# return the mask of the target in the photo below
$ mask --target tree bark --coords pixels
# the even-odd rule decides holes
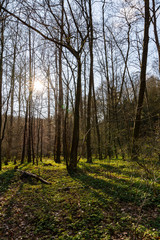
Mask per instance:
[[[2,150],[2,90],[3,74],[3,61],[4,45],[4,23],[2,20],[1,27],[1,35],[0,42],[1,46],[0,57],[0,171],[2,168],[1,152]]]
[[[62,162],[61,161],[60,159],[61,153],[61,136],[62,130],[63,108],[63,94],[62,77],[62,45],[60,45],[59,48],[59,75],[58,73],[59,79],[59,94],[58,103],[58,107],[57,130],[57,138],[56,155],[55,162],[58,163]],[[61,0],[61,4],[62,12],[61,21],[60,38],[60,42],[62,42],[63,38],[63,8],[64,2],[65,1]]]
[[[41,130],[41,139],[40,152],[40,160],[42,163],[43,151],[43,119],[40,120]]]
[[[55,103],[55,126],[54,130],[55,134],[54,141],[54,159],[56,163],[57,147],[57,137],[58,121],[58,95],[57,97],[58,93],[57,95],[58,87],[58,69],[57,54],[57,50],[56,48],[55,55],[55,66],[56,70],[55,79],[55,89],[54,93]]]
[[[104,44],[105,60],[105,74],[107,86],[107,116],[108,126],[108,130],[106,134],[107,135],[106,138],[107,152],[108,157],[109,155],[109,159],[110,159],[112,155],[111,146],[111,91],[109,75],[108,57],[108,53],[106,44],[105,21],[105,16],[104,18],[105,10],[105,0],[102,7],[102,12],[103,28],[103,40]]]
[[[160,73],[160,45],[158,36],[157,23],[156,13],[155,4],[155,0],[152,0],[153,12],[153,25],[154,29],[155,41],[158,53],[159,63],[159,75]]]
[[[24,125],[25,123],[24,127],[23,140],[22,156],[21,159],[21,164],[25,163],[24,162],[25,155],[26,145],[26,140],[27,130],[28,116],[28,100],[26,103],[26,110],[25,117],[25,121]]]
[[[96,130],[97,134],[98,146],[98,157],[101,161],[102,158],[101,145],[101,139],[99,126],[97,112],[97,106],[95,94],[94,81],[93,84],[93,98],[94,104],[95,116]]]
[[[69,148],[68,137],[68,133],[67,129],[68,125],[68,117],[69,101],[69,83],[67,83],[67,89],[66,104],[66,108],[64,120],[64,124],[63,139],[63,146],[64,160],[65,158],[67,168],[68,168],[68,164],[69,152]]]
[[[32,108],[32,61],[31,44],[31,31],[29,27],[29,92],[28,109],[28,163],[32,162],[31,161],[32,143],[32,121],[31,117],[32,118],[31,114]]]
[[[50,100],[51,102],[50,97],[50,67],[48,64],[47,79],[47,88],[48,106],[47,105],[48,111],[48,124],[47,122],[48,126],[47,125],[48,129],[48,139],[47,154],[49,158],[51,155],[51,121],[50,106]]]
[[[142,61],[140,79],[140,87],[138,99],[138,103],[136,111],[136,116],[134,124],[133,139],[132,149],[132,153],[131,156],[132,160],[138,161],[139,149],[140,151],[138,142],[140,130],[141,122],[141,114],[143,106],[144,95],[146,87],[146,78],[147,60],[148,52],[149,34],[149,24],[150,26],[149,17],[150,17],[149,10],[149,0],[145,0],[145,18],[144,35],[143,46]]]
[[[76,92],[75,108],[74,115],[74,123],[73,132],[72,145],[71,149],[70,160],[68,164],[68,170],[70,171],[74,171],[76,170],[78,161],[77,160],[78,149],[79,137],[79,109],[81,97],[81,63],[80,56],[78,59],[77,57],[78,69],[77,87]]]
[[[87,140],[86,138],[87,146],[87,163],[92,163],[92,159],[91,144],[91,105],[92,91],[94,78],[93,80],[93,31],[92,14],[92,9],[91,0],[89,0],[89,19],[90,33],[89,42],[90,60],[90,68],[89,85],[88,101],[87,110],[87,130],[86,128],[87,136]]]
[[[14,131],[13,126],[13,119],[14,105],[15,83],[15,68],[16,64],[17,50],[17,45],[18,29],[19,23],[17,19],[17,23],[16,36],[14,42],[15,40],[14,46],[13,57],[13,61],[11,75],[11,113],[10,118],[9,135],[9,142],[8,155],[8,159],[11,159],[13,157],[11,152],[12,150],[13,134]]]

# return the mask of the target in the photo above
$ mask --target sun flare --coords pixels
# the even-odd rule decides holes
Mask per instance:
[[[35,80],[33,89],[35,93],[38,93],[39,94],[43,92],[44,88],[44,86],[42,82],[38,80]]]

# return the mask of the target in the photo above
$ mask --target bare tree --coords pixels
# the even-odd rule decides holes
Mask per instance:
[[[60,45],[59,48],[59,71],[58,75],[59,79],[59,89],[58,108],[57,125],[57,139],[56,144],[57,142],[56,150],[55,161],[56,163],[60,163],[61,147],[61,137],[63,118],[63,94],[62,77],[62,45]],[[63,40],[63,24],[64,4],[64,0],[62,0],[60,1],[61,9],[61,15],[60,32],[60,42],[64,41]]]
[[[133,139],[132,151],[132,155],[131,158],[136,161],[138,161],[139,149],[138,141],[141,123],[141,114],[143,106],[144,96],[145,91],[146,87],[146,78],[147,60],[148,52],[149,34],[150,17],[149,4],[149,0],[145,0],[145,20],[144,33],[143,48],[142,61],[140,79],[140,86],[138,99],[138,103],[136,111],[136,116],[134,124]]]
[[[159,74],[160,72],[160,44],[158,35],[157,22],[156,11],[157,13],[158,7],[156,10],[155,1],[156,0],[152,0],[152,4],[153,18],[152,20],[154,29],[155,41],[158,53],[159,63]]]
[[[2,113],[3,103],[2,99],[3,95],[2,93],[3,81],[3,73],[4,49],[4,35],[6,20],[6,15],[2,9],[1,6],[3,6],[4,3],[6,8],[7,7],[8,1],[2,1],[1,5],[0,6],[0,27],[1,31],[0,44],[0,171],[2,168],[2,144],[4,137],[7,121],[8,103],[9,105],[10,91],[7,99],[7,108],[4,117],[4,124],[3,121],[3,117]]]
[[[89,0],[89,22],[90,30],[89,39],[89,43],[90,61],[90,67],[89,84],[88,102],[87,107],[87,130],[86,128],[87,136],[86,142],[87,144],[87,161],[88,163],[92,163],[92,159],[91,144],[91,103],[93,87],[93,53],[93,28],[92,11],[92,5],[91,0]]]

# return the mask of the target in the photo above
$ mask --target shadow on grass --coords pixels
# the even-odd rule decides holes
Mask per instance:
[[[111,179],[114,181],[110,181],[110,179],[102,179],[88,175],[80,169],[77,172],[77,174],[72,174],[71,177],[76,180],[82,183],[88,191],[91,191],[91,193],[102,205],[107,207],[112,206],[114,210],[114,214],[116,219],[116,216],[121,216],[122,213],[121,210],[125,205],[126,210],[126,214],[135,218],[134,215],[135,213],[138,217],[140,213],[138,209],[143,206],[143,211],[148,212],[148,208],[153,210],[156,209],[158,204],[160,205],[160,196],[154,197],[152,189],[148,189],[148,186],[144,183],[140,183],[136,182],[132,183],[128,179],[122,181],[118,179]],[[158,214],[155,218],[150,218],[150,220],[146,220],[146,226],[158,229],[160,228],[159,218]],[[133,206],[133,210],[129,210],[128,206]],[[134,186],[131,185],[134,184]]]
[[[29,166],[27,165],[31,165],[31,163],[26,162],[22,164],[19,164],[18,168],[20,169],[24,169],[22,168]]]
[[[18,232],[21,232],[21,236],[25,235],[24,239],[37,239],[37,237],[41,237],[50,235],[51,236],[57,234],[59,225],[55,223],[55,218],[52,212],[55,206],[54,202],[51,206],[51,203],[46,196],[47,193],[41,192],[39,188],[32,188],[33,183],[23,183],[19,183],[19,186],[9,199],[5,207],[3,225],[1,229],[2,233],[4,237],[9,237],[6,239],[18,239]],[[8,235],[6,235],[5,225],[9,226]],[[42,188],[44,187],[42,184]],[[46,238],[49,239],[51,238]]]
[[[104,180],[103,179],[92,176],[88,175],[85,170],[85,172],[80,169],[77,170],[79,171],[75,174],[70,174],[73,179],[78,181],[82,183],[85,187],[90,189],[92,190],[96,190],[96,194],[98,198],[98,195],[101,196],[100,192],[106,194],[106,197],[111,197],[117,202],[133,202],[139,205],[140,204],[142,203],[147,194],[149,199],[153,198],[152,193],[152,189],[146,184],[142,182],[134,182],[131,180],[127,178],[128,179],[121,179],[113,177],[111,180],[107,175]],[[103,178],[104,178],[103,174],[102,173]]]
[[[6,192],[11,184],[12,183],[12,179],[13,179],[15,174],[15,170],[13,169],[11,170],[10,170],[0,173],[0,193]]]
[[[124,168],[126,168],[126,166],[118,166],[118,167],[107,164],[100,164],[101,167],[108,171],[114,172],[119,174],[123,174],[128,176],[130,177],[132,176],[137,178],[141,178],[142,176],[141,174],[136,172],[137,171],[131,171],[133,172],[125,170]]]
[[[128,177],[140,178],[143,179],[146,175],[145,171],[143,174],[139,172],[138,173],[136,167],[134,170],[134,167],[130,168],[132,170],[130,171],[125,170],[128,168],[124,165],[116,166],[114,166],[108,163],[104,164],[103,163],[99,163],[98,166],[95,166],[95,164],[91,165],[93,164],[87,165],[89,164],[82,163],[81,166],[83,167],[84,171],[91,173],[99,174],[103,176],[104,175],[109,172],[110,173],[115,173],[119,175],[120,174],[126,175]]]

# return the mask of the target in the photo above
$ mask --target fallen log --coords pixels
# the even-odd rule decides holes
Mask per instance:
[[[23,179],[29,178],[33,178],[40,181],[45,184],[51,185],[51,183],[45,180],[39,176],[35,174],[28,172],[17,169],[17,171],[21,173],[21,174],[20,178]]]
[[[46,164],[48,163],[44,163],[43,166],[54,166],[50,163]]]

